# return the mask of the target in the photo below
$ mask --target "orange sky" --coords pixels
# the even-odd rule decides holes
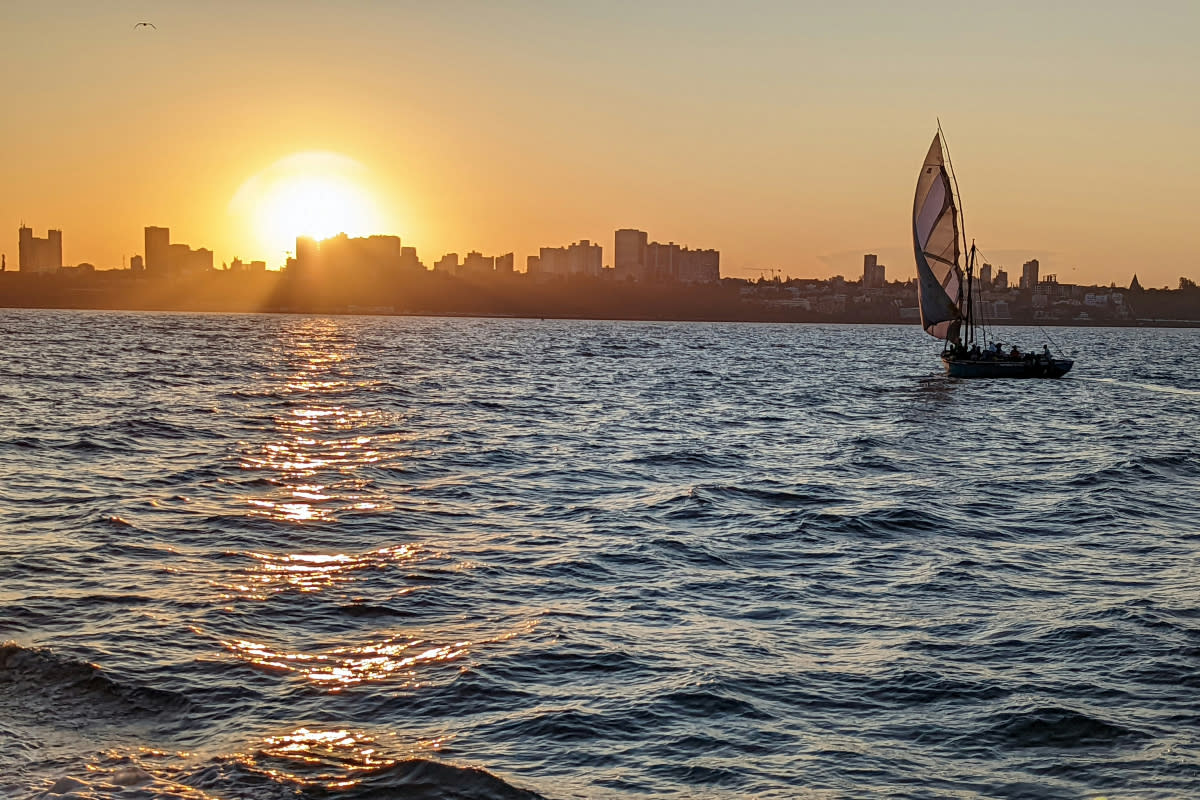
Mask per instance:
[[[18,224],[64,230],[64,261],[110,267],[141,250],[144,225],[169,225],[173,240],[214,249],[217,262],[261,257],[277,267],[284,254],[265,245],[243,204],[231,203],[247,180],[293,154],[314,151],[344,156],[381,229],[415,245],[427,266],[447,251],[527,254],[583,238],[601,242],[610,265],[613,229],[639,226],[657,240],[721,249],[723,275],[752,276],[771,266],[798,277],[858,274],[863,252],[877,252],[892,279],[911,276],[910,210],[917,171],[940,115],[960,181],[968,231],[992,262],[1016,271],[1031,256],[1063,282],[1127,283],[1135,271],[1146,286],[1176,285],[1181,274],[1200,280],[1197,186],[1200,132],[1200,5],[1193,2],[1013,2],[987,11],[949,2],[745,3],[345,2],[33,2],[0,3],[0,73],[6,123],[0,132],[0,249],[16,267]],[[132,26],[149,19],[158,30]]]

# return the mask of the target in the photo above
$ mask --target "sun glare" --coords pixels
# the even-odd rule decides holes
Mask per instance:
[[[356,237],[384,232],[377,202],[370,189],[367,170],[355,160],[335,153],[323,152],[306,152],[292,155],[279,160],[244,182],[230,202],[230,210],[270,261],[281,263],[288,252],[294,251],[296,236],[308,236],[321,239],[341,233]]]

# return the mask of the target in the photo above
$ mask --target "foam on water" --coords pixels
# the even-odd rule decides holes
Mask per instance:
[[[1191,358],[1200,331],[1085,330],[1055,332],[1079,361],[1066,381],[951,381],[937,374],[936,343],[911,328],[7,311],[0,319],[0,471],[0,772],[0,797],[224,798],[919,797],[1161,797],[1189,795],[1200,778],[1200,581],[1197,577],[1200,373]]]

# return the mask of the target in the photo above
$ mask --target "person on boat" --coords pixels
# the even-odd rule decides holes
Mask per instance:
[[[1017,346],[1013,345],[1009,354],[1009,357],[1013,360],[1018,360],[1021,358],[1021,354]]]
[[[982,353],[979,345],[976,341],[973,345],[969,353],[969,357],[973,360],[980,360]]]
[[[1044,344],[1043,347],[1043,352],[1042,354],[1048,364],[1052,359],[1052,355],[1048,348],[1048,345]]]

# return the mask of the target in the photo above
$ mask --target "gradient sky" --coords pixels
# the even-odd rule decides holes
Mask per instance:
[[[877,252],[892,279],[914,274],[909,217],[917,172],[940,116],[959,178],[968,231],[991,261],[1015,271],[1031,256],[1063,282],[1127,284],[1135,271],[1145,286],[1176,285],[1181,274],[1200,280],[1200,2],[1187,1],[973,2],[378,2],[107,0],[102,3],[7,0],[0,4],[0,91],[6,123],[0,127],[0,249],[16,267],[18,224],[64,230],[64,262],[111,267],[141,250],[144,225],[169,225],[173,240],[214,249],[217,262],[261,257],[278,267],[283,253],[266,252],[231,201],[245,181],[286,156],[313,150],[342,155],[363,165],[383,229],[416,246],[427,266],[447,251],[516,252],[518,267],[536,249],[586,238],[601,242],[610,265],[613,229],[638,226],[654,239],[722,250],[722,274],[755,277],[767,267],[798,277],[860,274],[862,252]],[[158,30],[132,28],[144,19]]]

